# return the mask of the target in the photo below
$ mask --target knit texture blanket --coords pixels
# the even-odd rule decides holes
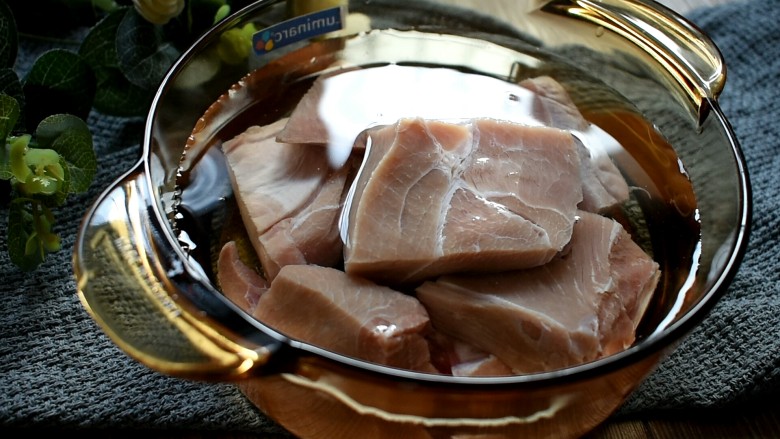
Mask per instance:
[[[57,230],[64,246],[33,273],[20,272],[8,259],[6,248],[7,206],[0,207],[0,428],[139,428],[266,433],[269,437],[287,437],[285,431],[263,415],[232,384],[193,382],[162,375],[132,360],[113,344],[86,312],[77,298],[71,260],[77,228],[87,208],[110,183],[139,160],[143,120],[114,118],[93,114],[89,119],[99,157],[99,172],[90,192],[70,199],[65,207],[57,210]],[[634,415],[653,410],[708,409],[734,407],[760,399],[780,397],[780,192],[780,4],[778,0],[751,0],[689,12],[688,17],[714,40],[726,60],[728,79],[719,102],[732,125],[746,157],[754,193],[752,232],[746,256],[728,292],[705,319],[636,391],[616,415]],[[18,63],[28,62],[21,52]]]

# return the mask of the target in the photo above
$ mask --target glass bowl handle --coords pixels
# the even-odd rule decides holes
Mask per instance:
[[[552,0],[543,7],[545,11],[589,22],[596,27],[597,32],[608,30],[631,42],[661,66],[666,80],[679,92],[679,99],[692,108],[701,124],[709,113],[711,103],[717,100],[726,82],[726,67],[722,55],[712,40],[692,23],[675,12],[659,3],[635,0]]]
[[[140,161],[101,195],[82,221],[74,250],[73,262],[79,297],[88,312],[114,343],[133,358],[153,369],[169,375],[196,379],[223,380],[240,378],[251,373],[256,375],[286,343],[257,328],[258,323],[241,316],[242,312],[214,289],[202,273],[183,263],[181,250],[168,240],[161,226],[166,219],[149,214],[155,211],[147,203],[154,198],[148,191],[144,162]]]

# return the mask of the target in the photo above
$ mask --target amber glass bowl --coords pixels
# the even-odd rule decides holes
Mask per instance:
[[[143,157],[100,196],[84,218],[73,257],[79,295],[86,309],[118,346],[143,365],[173,376],[236,383],[254,404],[292,433],[303,438],[428,438],[507,437],[561,438],[582,436],[607,418],[713,306],[724,293],[739,266],[748,238],[750,218],[750,188],[744,161],[735,136],[717,101],[726,79],[724,61],[710,39],[689,22],[659,4],[632,0],[460,1],[411,2],[380,0],[354,0],[342,9],[343,28],[280,47],[259,47],[244,58],[219,57],[221,36],[250,24],[259,31],[333,2],[258,1],[219,23],[183,54],[164,79],[153,102],[145,125]],[[634,128],[614,136],[634,145],[633,159],[663,162],[669,174],[653,174],[645,184],[661,188],[664,203],[697,220],[697,227],[683,232],[694,247],[675,250],[667,244],[678,239],[672,227],[662,227],[651,238],[669,248],[665,291],[654,299],[636,342],[626,350],[595,361],[558,370],[516,376],[468,378],[405,371],[357,360],[290,338],[262,324],[222,295],[202,258],[203,240],[219,234],[219,229],[187,229],[183,223],[201,216],[202,224],[213,224],[231,191],[222,173],[214,172],[214,200],[201,211],[181,212],[182,178],[197,166],[222,166],[207,160],[215,139],[258,110],[266,120],[281,117],[285,106],[257,108],[256,99],[304,78],[326,72],[334,65],[391,63],[458,67],[512,82],[532,75],[549,74],[563,83],[588,120],[607,129],[620,124]],[[671,157],[654,146],[672,145]],[[601,93],[595,84],[607,85],[610,93]]]

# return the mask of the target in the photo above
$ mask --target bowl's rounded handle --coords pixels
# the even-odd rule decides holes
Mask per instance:
[[[700,123],[704,120],[709,112],[711,103],[718,98],[724,87],[726,79],[726,67],[722,55],[711,38],[686,19],[670,9],[658,3],[633,0],[555,0],[548,3],[542,8],[546,11],[589,22],[599,29],[611,31],[632,43],[658,63],[670,79],[676,84],[697,114]]]
[[[144,162],[140,162],[101,195],[83,219],[74,249],[73,262],[79,297],[85,308],[112,341],[133,358],[153,369],[169,375],[198,379],[227,380],[258,373],[286,343],[261,330],[212,287],[205,274],[183,263],[181,249],[177,250],[162,228],[164,218],[156,217],[148,203],[153,197],[148,191]]]

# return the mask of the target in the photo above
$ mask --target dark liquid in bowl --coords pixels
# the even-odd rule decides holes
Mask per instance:
[[[534,67],[519,68],[515,61],[511,74],[502,80],[513,82],[542,74],[552,76],[567,88],[584,117],[600,131],[616,141],[607,151],[632,189],[629,201],[604,213],[620,222],[638,244],[660,264],[662,276],[652,302],[637,332],[637,339],[649,335],[681,306],[696,268],[700,238],[695,196],[692,187],[674,150],[658,131],[618,94],[585,73],[563,64],[552,64],[545,60],[544,68]],[[181,191],[176,226],[189,247],[190,254],[211,277],[216,286],[215,269],[217,256],[222,245],[229,240],[236,240],[244,250],[245,262],[261,271],[237,211],[220,145],[253,125],[266,125],[290,114],[316,77],[308,75],[299,79],[269,87],[253,95],[253,102],[218,130],[188,169],[184,169],[178,181]],[[474,66],[441,64],[426,62],[393,60],[385,63],[372,62],[361,66],[361,70],[379,72],[386,66],[413,66],[417,69],[441,72],[451,79],[481,74]],[[472,103],[495,97],[475,89],[469,97]],[[387,87],[387,82],[377,79],[375,83],[363,84],[356,88]],[[451,100],[439,98],[442,107],[451,106]],[[591,105],[590,96],[598,96],[599,105]],[[446,39],[440,43],[446,48],[449,43]],[[578,78],[575,84],[566,78]],[[309,58],[301,59],[301,63],[310,62]],[[496,81],[495,75],[485,75]]]

